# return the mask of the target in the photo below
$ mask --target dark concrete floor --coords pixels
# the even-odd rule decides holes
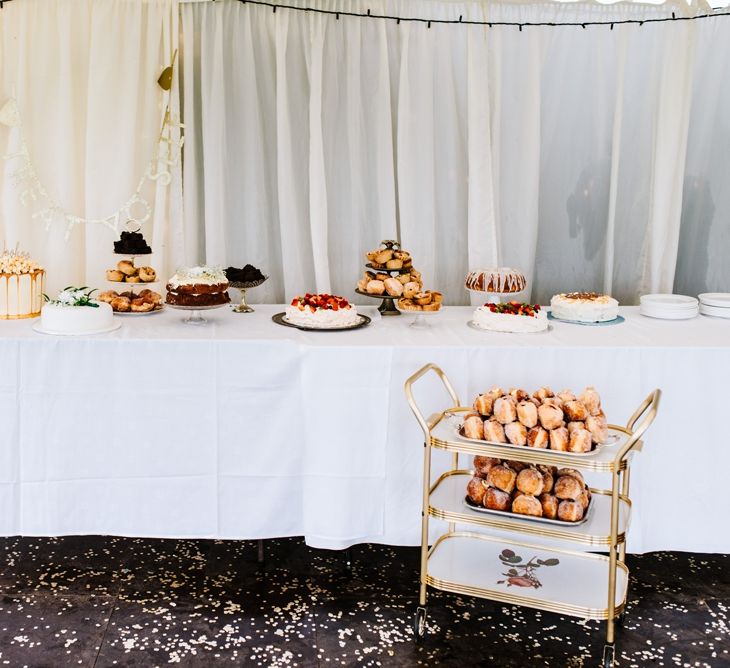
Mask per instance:
[[[267,559],[263,570],[257,564],[255,542],[128,539],[107,537],[70,537],[58,539],[0,538],[0,665],[42,667],[75,666],[206,666],[229,665],[260,666],[549,666],[574,668],[600,665],[604,627],[597,623],[436,592],[429,599],[428,635],[421,646],[414,645],[412,624],[417,592],[418,549],[364,545],[353,548],[353,571],[347,571],[343,554],[308,548],[300,538],[266,541]],[[671,553],[657,553],[629,558],[632,576],[628,614],[617,638],[617,666],[730,667],[730,556]]]

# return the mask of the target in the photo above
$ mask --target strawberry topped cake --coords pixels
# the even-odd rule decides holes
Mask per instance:
[[[303,296],[298,296],[293,299],[290,305],[286,307],[285,316],[286,321],[293,325],[324,329],[334,329],[346,327],[358,324],[359,320],[356,308],[343,297],[326,294],[307,294]]]
[[[475,326],[486,330],[502,332],[527,333],[543,331],[548,328],[548,324],[546,312],[542,310],[541,306],[513,301],[495,304],[489,303],[475,310],[472,321]]]

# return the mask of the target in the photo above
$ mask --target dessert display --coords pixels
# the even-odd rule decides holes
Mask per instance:
[[[152,283],[157,281],[157,275],[155,269],[149,266],[136,267],[133,260],[120,260],[117,264],[116,268],[106,270],[106,279],[111,282],[140,283]]]
[[[525,276],[520,272],[514,269],[507,267],[500,267],[487,269],[472,271],[467,274],[465,281],[465,286],[468,290],[500,294],[518,293],[522,291],[526,288],[527,282]]]
[[[400,311],[393,305],[393,301],[402,299],[413,300],[417,295],[425,301],[422,305],[432,304],[433,299],[427,297],[423,290],[423,283],[421,275],[413,266],[412,258],[409,252],[402,249],[397,241],[387,240],[381,242],[381,247],[366,253],[367,261],[366,270],[362,278],[358,281],[356,293],[372,297],[382,297],[383,300],[379,308],[381,315],[399,315]],[[405,303],[415,305],[415,301]],[[410,310],[419,310],[412,307]],[[434,307],[430,310],[439,310]]]
[[[303,296],[298,296],[293,299],[290,305],[286,307],[284,318],[285,322],[292,325],[312,329],[333,329],[348,328],[360,324],[364,318],[358,314],[355,306],[349,303],[345,298],[327,294],[307,294]]]
[[[116,254],[131,255],[140,255],[151,254],[152,250],[145,240],[142,234],[138,232],[127,231],[123,231],[118,241],[114,242],[114,251]]]
[[[440,310],[442,303],[443,296],[440,292],[430,291],[421,291],[414,294],[410,297],[401,297],[398,301],[398,307],[404,311],[425,312],[434,312]]]
[[[45,270],[26,253],[5,250],[0,256],[0,319],[18,319],[36,317],[40,315],[43,302],[43,297],[45,277]]]
[[[160,294],[149,289],[144,289],[137,293],[131,291],[121,292],[111,290],[103,292],[98,296],[98,301],[109,304],[115,313],[134,314],[141,314],[157,312],[163,309],[162,298]]]
[[[609,437],[607,420],[601,406],[600,395],[590,386],[577,396],[568,389],[556,394],[548,387],[542,387],[531,395],[522,389],[513,388],[506,392],[501,388],[496,386],[475,398],[472,412],[466,414],[459,432],[465,438],[536,448],[584,454],[608,442]]]
[[[69,335],[80,335],[111,330],[114,326],[112,307],[107,303],[91,298],[94,291],[84,287],[79,288],[68,287],[61,291],[54,300],[47,299],[41,310],[41,329],[46,333]]]
[[[206,307],[223,305],[230,301],[227,291],[229,282],[224,271],[220,267],[197,266],[180,268],[169,280],[166,286],[167,291],[166,298],[166,303],[174,306],[191,307]]]
[[[581,473],[575,469],[538,465],[530,465],[520,462],[480,456],[474,456],[472,477],[467,484],[465,502],[472,508],[504,512],[570,523],[580,522],[586,516],[591,500],[591,493]]]
[[[247,289],[257,287],[268,279],[259,269],[247,263],[243,268],[228,267],[225,271],[226,278],[229,280],[230,286],[240,290],[241,292],[241,302],[233,308],[233,312],[238,313],[249,313],[254,312],[254,308],[246,303],[246,293]]]
[[[617,319],[619,302],[608,295],[591,292],[575,292],[571,293],[562,293],[551,297],[551,308],[552,316],[557,319],[582,323],[608,322]]]
[[[491,331],[517,333],[527,333],[545,331],[548,327],[547,314],[541,309],[540,305],[534,305],[513,301],[499,304],[487,303],[475,310],[471,320],[474,327]]]

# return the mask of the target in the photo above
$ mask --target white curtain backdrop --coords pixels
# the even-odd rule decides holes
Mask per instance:
[[[128,202],[153,155],[163,116],[166,97],[156,81],[177,46],[178,24],[177,4],[167,0],[23,0],[5,4],[0,14],[0,107],[13,97],[17,100],[32,163],[44,187],[67,213],[86,218],[106,217]],[[43,223],[31,216],[45,206],[42,200],[21,203],[22,188],[15,187],[12,176],[17,170],[17,161],[9,160],[0,165],[0,244],[29,251],[48,268],[47,292],[51,293],[69,284],[104,287],[104,270],[117,264],[113,254],[114,232],[101,225],[75,227],[67,242],[64,238],[66,229],[62,221],[54,221],[47,232]],[[169,223],[182,220],[181,168],[177,166],[170,188],[148,182],[143,196],[154,205],[151,219],[141,230],[157,255],[150,261],[164,277],[167,264],[174,264],[175,245],[182,238]],[[0,125],[0,151],[2,155],[18,149],[18,129]],[[173,89],[171,106],[178,111],[177,87]]]
[[[467,269],[500,264],[520,268],[527,274],[533,299],[545,303],[554,292],[578,289],[609,291],[625,303],[635,303],[640,293],[677,288],[694,294],[705,289],[729,289],[730,271],[722,260],[730,250],[730,197],[719,188],[728,164],[730,88],[730,19],[721,19],[636,26],[529,28],[434,25],[319,15],[233,2],[181,4],[186,124],[184,257],[189,262],[259,265],[272,278],[252,296],[259,301],[282,301],[301,291],[333,291],[352,297],[365,252],[384,238],[399,238],[412,253],[429,287],[443,290],[449,303],[467,303],[462,281]],[[503,21],[598,21],[690,15],[699,10],[680,2],[656,6],[516,2],[496,3],[413,0],[290,0],[290,4],[425,17]]]

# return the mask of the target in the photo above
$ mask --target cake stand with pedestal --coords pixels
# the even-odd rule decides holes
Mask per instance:
[[[230,287],[240,290],[241,294],[241,302],[231,310],[236,313],[251,313],[255,311],[255,309],[246,303],[246,291],[259,286],[265,282],[268,278],[268,276],[264,276],[264,278],[257,281],[247,282],[238,282],[236,281],[228,283]]]
[[[227,304],[221,304],[202,306],[193,306],[175,305],[165,301],[165,305],[170,308],[189,312],[188,316],[181,321],[185,324],[196,325],[204,325],[208,323],[201,313],[203,311],[221,308]]]

